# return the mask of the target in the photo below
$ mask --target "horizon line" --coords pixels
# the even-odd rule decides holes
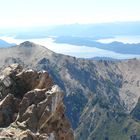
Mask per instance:
[[[0,27],[0,30],[4,30],[5,29],[10,30],[8,29],[22,28],[20,27],[25,28],[36,28],[43,27],[41,28],[46,27],[53,27],[60,26],[75,25],[90,25],[105,24],[109,24],[124,23],[137,23],[138,22],[139,24],[140,20],[136,20],[132,21],[131,19],[131,21],[129,20],[127,21],[111,21],[101,22],[97,22],[83,23],[77,23],[79,22],[71,23],[62,23],[54,24],[50,24],[46,25],[48,24],[44,25],[46,24],[42,25],[32,25],[34,26],[29,25],[28,27],[28,25],[22,26],[24,25],[19,26],[15,26],[11,27],[13,26],[9,27],[11,26],[7,27]]]

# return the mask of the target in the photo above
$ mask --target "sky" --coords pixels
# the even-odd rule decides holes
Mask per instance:
[[[41,26],[53,25],[64,24],[69,24],[78,23],[82,24],[95,23],[114,22],[117,21],[140,21],[140,0],[0,0],[0,28],[20,27]]]

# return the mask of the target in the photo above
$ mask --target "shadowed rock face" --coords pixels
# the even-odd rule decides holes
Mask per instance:
[[[1,126],[0,133],[0,138],[8,139],[23,140],[73,140],[73,133],[70,124],[66,118],[64,114],[65,110],[63,103],[63,96],[62,92],[58,86],[53,84],[52,80],[49,76],[47,72],[39,72],[31,70],[23,70],[20,66],[15,64],[8,67],[3,71],[3,75],[0,78],[0,128]]]

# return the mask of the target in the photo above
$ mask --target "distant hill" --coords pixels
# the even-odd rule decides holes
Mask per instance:
[[[1,39],[0,40],[0,48],[3,48],[15,46],[17,44],[11,43],[9,43]]]
[[[136,43],[135,45],[135,43],[131,44],[127,43],[128,44],[124,43],[115,41],[116,42],[108,43],[101,43],[96,41],[91,38],[85,37],[87,38],[82,37],[78,37],[66,36],[62,36],[54,38],[56,43],[64,43],[73,45],[84,46],[93,47],[105,50],[107,50],[123,54],[132,54],[139,55],[140,53],[140,43]]]
[[[2,34],[0,34],[1,35],[7,35],[7,34],[12,36],[13,35],[17,37],[15,38],[22,39],[29,39],[38,38],[42,38],[50,36],[68,36],[87,37],[94,37],[95,39],[110,38],[112,37],[121,35],[122,36],[127,36],[132,35],[130,36],[136,35],[140,35],[140,21],[136,22],[116,22],[110,23],[92,24],[75,24],[63,25],[40,27],[21,28],[17,28],[5,30],[4,29]]]
[[[53,28],[48,31],[48,34],[56,36],[63,36],[61,35],[70,36],[88,37],[90,37],[103,38],[120,35],[140,35],[140,22],[113,22],[115,23],[110,23],[92,24],[77,24],[65,25],[57,26]]]

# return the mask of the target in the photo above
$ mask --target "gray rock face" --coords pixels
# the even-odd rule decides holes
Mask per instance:
[[[66,118],[64,113],[65,109],[63,102],[63,96],[62,92],[58,86],[54,84],[47,72],[39,72],[31,70],[23,70],[20,66],[15,64],[8,67],[3,71],[3,74],[0,79],[1,89],[0,88],[1,93],[0,106],[0,139],[25,140],[73,140],[73,133],[70,124]]]

